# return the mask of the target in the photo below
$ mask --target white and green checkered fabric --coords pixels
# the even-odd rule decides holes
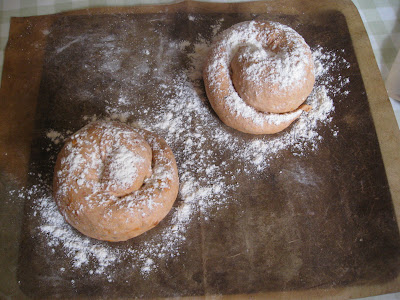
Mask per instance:
[[[353,0],[359,11],[369,36],[371,43],[377,62],[382,74],[383,78],[386,79],[397,53],[398,49],[400,49],[400,22],[398,14],[400,13],[400,0]]]
[[[365,26],[380,70],[383,78],[386,79],[398,52],[400,49],[400,0],[353,0],[359,11]],[[400,128],[400,102],[390,99],[397,121]]]

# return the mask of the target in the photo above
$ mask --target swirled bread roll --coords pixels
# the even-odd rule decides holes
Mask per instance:
[[[71,136],[67,141],[58,156],[55,167],[53,185],[53,194],[60,211],[68,223],[87,236],[106,241],[124,241],[141,234],[157,225],[169,212],[177,196],[179,183],[177,168],[174,156],[171,150],[164,140],[153,133],[117,122],[95,122],[86,126]]]
[[[253,21],[247,21],[235,25],[221,33],[213,43],[204,69],[203,76],[207,95],[211,105],[221,120],[227,125],[241,131],[254,134],[269,134],[278,132],[286,128],[304,112],[311,108],[303,103],[311,92],[315,81],[314,66],[311,50],[302,37],[295,31],[289,27],[275,22]]]

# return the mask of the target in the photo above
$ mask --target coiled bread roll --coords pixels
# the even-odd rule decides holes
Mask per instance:
[[[157,225],[169,212],[177,196],[179,183],[177,168],[174,156],[171,150],[164,140],[153,133],[140,129],[136,129],[118,122],[94,122],[84,127],[69,138],[60,152],[56,162],[53,184],[53,194],[60,211],[68,223],[87,236],[106,241],[124,241],[141,234]]]
[[[302,104],[311,92],[315,81],[314,66],[311,50],[302,37],[295,31],[289,27],[275,22],[253,21],[247,21],[235,25],[221,33],[213,43],[204,69],[203,76],[207,95],[211,105],[221,120],[227,125],[241,131],[254,134],[270,134],[278,132],[286,128],[304,112],[310,110],[310,106]]]

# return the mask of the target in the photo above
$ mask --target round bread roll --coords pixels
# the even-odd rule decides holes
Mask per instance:
[[[115,242],[127,240],[141,234],[157,225],[169,212],[177,196],[179,183],[176,163],[172,151],[163,139],[153,133],[117,122],[94,122],[79,130],[69,138],[58,155],[55,167],[53,185],[53,194],[60,211],[68,223],[85,235],[96,239]]]
[[[284,130],[305,111],[309,111],[311,107],[303,103],[311,92],[315,81],[313,57],[310,48],[299,34],[289,27],[275,22],[253,21],[246,21],[235,25],[221,33],[213,43],[203,73],[206,92],[211,105],[221,120],[227,125],[243,132],[255,134],[271,134]]]

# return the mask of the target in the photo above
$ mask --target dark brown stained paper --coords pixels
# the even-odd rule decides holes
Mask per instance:
[[[215,211],[207,222],[195,214],[187,232],[187,241],[181,245],[181,255],[171,259],[163,257],[154,263],[159,267],[145,278],[138,269],[131,268],[132,261],[128,258],[111,268],[114,280],[109,283],[103,275],[85,276],[91,265],[78,270],[73,268],[59,269],[72,264],[60,246],[53,254],[44,237],[36,234],[41,221],[35,216],[30,202],[26,201],[17,278],[25,294],[38,298],[47,297],[101,296],[106,297],[162,297],[213,294],[231,294],[333,287],[386,282],[398,277],[400,248],[398,231],[389,189],[363,83],[344,16],[335,10],[317,14],[288,15],[250,14],[191,14],[195,21],[190,21],[187,13],[57,16],[49,31],[45,52],[33,134],[30,169],[33,174],[42,173],[44,181],[51,185],[54,158],[61,146],[46,152],[49,143],[45,133],[51,129],[63,132],[67,130],[75,131],[87,123],[82,116],[95,114],[101,118],[110,113],[106,110],[117,102],[121,90],[130,95],[132,120],[145,118],[135,107],[141,106],[155,111],[163,97],[156,86],[170,83],[170,78],[188,67],[188,60],[171,46],[185,40],[193,43],[200,33],[205,39],[211,38],[212,26],[221,21],[221,30],[241,21],[257,18],[279,21],[290,26],[300,33],[313,49],[318,45],[331,50],[344,49],[342,55],[350,64],[350,69],[333,69],[330,74],[350,78],[349,95],[336,95],[334,117],[330,126],[337,126],[339,133],[335,138],[323,125],[319,129],[323,138],[318,150],[299,157],[292,154],[290,149],[282,151],[264,172],[250,178],[243,172],[234,179],[240,186],[232,195],[236,200],[226,209]],[[109,50],[103,44],[112,35],[123,49],[132,49],[130,53],[117,53],[124,58],[117,75],[109,76],[115,66],[110,61],[109,72],[97,72],[93,67]],[[130,241],[108,245],[122,249],[139,246],[148,239],[156,237],[172,219],[168,217],[154,229]],[[152,57],[147,75],[131,80],[134,70],[142,67],[140,61]],[[227,171],[242,168],[241,164],[225,155],[220,159],[227,162]],[[243,138],[243,145],[252,140],[251,136],[231,130],[231,133]],[[29,184],[39,183],[37,177],[30,176]],[[193,120],[193,126],[202,120]]]

